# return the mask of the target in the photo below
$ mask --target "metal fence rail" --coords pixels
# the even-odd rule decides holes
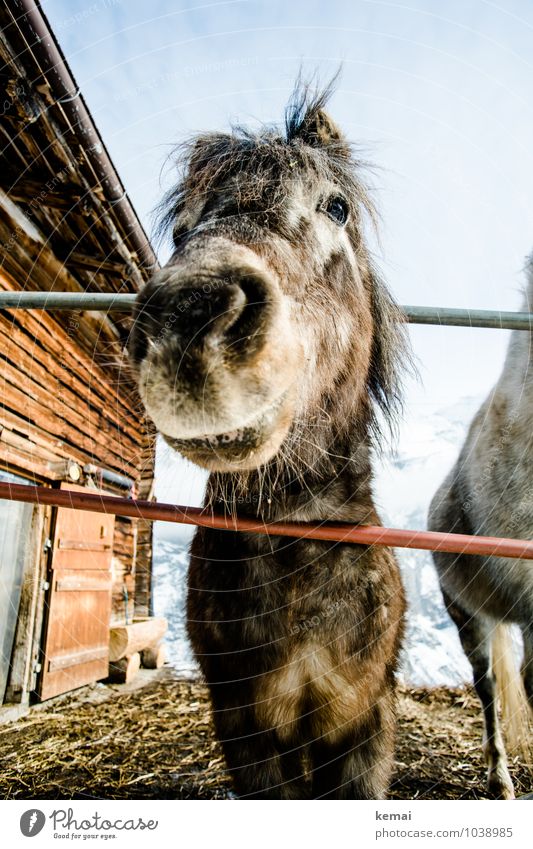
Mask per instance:
[[[311,524],[283,522],[265,524],[252,519],[208,514],[202,509],[76,492],[55,490],[44,487],[0,483],[0,499],[5,499],[141,518],[197,525],[226,530],[243,531],[282,536],[327,540],[353,544],[390,546],[407,548],[533,560],[533,541],[479,536],[332,523]],[[0,292],[0,309],[80,310],[114,312],[130,312],[135,304],[136,296],[132,294],[33,292]],[[533,313],[410,306],[401,306],[408,323],[454,326],[528,330],[533,330]]]
[[[207,512],[203,509],[74,491],[53,489],[40,486],[0,483],[0,498],[43,505],[48,505],[145,519],[166,521],[201,526],[229,531],[248,532],[277,536],[323,540],[348,544],[391,546],[395,547],[533,560],[533,541],[468,535],[388,528],[366,525],[352,525],[345,523],[306,523],[284,522],[267,523],[244,517],[226,516]]]
[[[42,309],[47,311],[62,310],[73,310],[119,312],[129,312],[133,308],[136,298],[134,294],[74,293],[44,292],[0,292],[0,309]],[[421,306],[403,305],[401,307],[408,323],[417,324],[504,329],[533,330],[533,313],[475,309],[475,310]]]
[[[72,310],[116,312],[128,312],[132,310],[137,296],[133,294],[81,293],[46,292],[0,292],[0,309],[40,309],[48,311],[63,310]]]
[[[533,313],[474,309],[476,310],[419,306],[402,305],[401,308],[405,314],[408,322],[414,324],[421,324],[502,329],[533,330]]]

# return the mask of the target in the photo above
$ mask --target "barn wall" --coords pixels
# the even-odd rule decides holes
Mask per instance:
[[[18,17],[0,7],[0,53],[6,97],[0,117],[3,154],[0,175],[0,290],[135,293],[159,265],[116,171],[45,19]],[[146,419],[122,353],[131,323],[130,315],[66,311],[57,312],[0,310],[0,468],[23,476],[28,481],[58,488],[62,481],[77,481],[79,468],[89,464],[133,481],[132,495],[151,499],[154,467],[154,432]],[[50,580],[59,511],[54,508],[35,507],[27,546],[20,540],[19,555],[24,551],[23,585],[10,595],[20,597],[18,625],[13,643],[8,702],[23,702],[52,669],[44,670],[43,647],[51,632],[47,606],[73,587],[60,587]],[[132,620],[134,614],[147,615],[151,608],[152,524],[119,516],[115,519],[111,558],[112,597],[111,624]],[[123,496],[127,491],[94,475],[81,477],[80,483]],[[52,653],[55,663],[66,669],[66,657]],[[84,557],[72,555],[72,567],[80,566]],[[107,574],[106,606],[109,610],[109,578]],[[79,592],[104,592],[94,587]],[[35,32],[49,34],[35,40]]]
[[[53,484],[65,479],[67,463],[73,461],[82,466],[88,463],[107,469],[134,480],[138,497],[149,497],[152,484],[154,460],[154,438],[150,424],[145,419],[140,402],[122,355],[123,333],[103,315],[86,313],[1,310],[0,318],[0,465],[41,482]],[[38,234],[12,218],[13,210],[0,206],[0,242],[10,245],[0,270],[0,290],[48,290],[71,291],[78,287],[69,273],[40,239]],[[149,607],[151,560],[151,528],[136,520],[116,517],[113,553],[113,622],[122,622],[136,610],[146,611]],[[136,567],[141,573],[136,600]]]

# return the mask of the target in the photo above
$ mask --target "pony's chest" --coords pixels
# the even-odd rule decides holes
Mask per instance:
[[[281,742],[288,741],[297,734],[311,740],[320,738],[332,744],[356,713],[364,713],[371,705],[376,669],[368,662],[354,662],[353,658],[339,658],[339,653],[311,639],[307,639],[295,648],[282,665],[260,676],[256,684],[255,703],[256,717],[260,726],[273,730]]]

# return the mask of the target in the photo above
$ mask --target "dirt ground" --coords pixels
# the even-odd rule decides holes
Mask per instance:
[[[142,687],[132,690],[97,686],[89,691],[48,702],[19,720],[0,727],[0,796],[5,799],[136,798],[211,799],[226,798],[231,785],[211,725],[206,689],[201,683],[177,679],[171,670],[165,670]],[[401,689],[399,703],[399,723],[395,770],[389,797],[395,799],[485,799],[484,770],[481,752],[481,718],[476,698],[469,689]],[[533,772],[514,758],[510,766],[517,794],[533,790]]]

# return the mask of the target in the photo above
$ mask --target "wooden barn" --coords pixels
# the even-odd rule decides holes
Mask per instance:
[[[0,120],[2,157],[0,192],[0,290],[120,293],[135,293],[158,263],[57,43],[38,4],[9,2],[0,9],[2,102]],[[129,317],[120,313],[23,311],[0,309],[0,480],[62,488],[82,488],[125,496],[152,498],[155,436],[144,415],[121,355],[129,332]],[[152,525],[140,520],[0,500],[0,705],[28,705],[108,676],[110,628],[151,614]]]

